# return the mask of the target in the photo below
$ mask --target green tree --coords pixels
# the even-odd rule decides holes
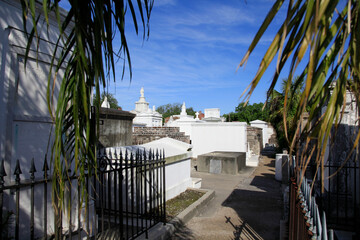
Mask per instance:
[[[355,98],[359,113],[360,107],[360,49],[359,45],[360,39],[360,1],[349,0],[345,2],[339,0],[325,1],[315,1],[289,0],[286,18],[262,59],[257,72],[249,86],[244,92],[246,102],[257,86],[265,71],[278,54],[276,70],[268,91],[269,98],[278,80],[279,75],[283,72],[285,64],[290,60],[290,70],[286,85],[284,108],[287,112],[288,98],[289,92],[293,77],[296,73],[300,71],[299,81],[304,80],[304,90],[300,96],[299,105],[295,114],[296,124],[296,129],[293,134],[288,136],[292,153],[300,137],[306,141],[315,140],[317,144],[311,145],[306,144],[305,154],[297,155],[297,166],[305,166],[314,152],[316,152],[317,164],[323,168],[326,148],[332,126],[339,124],[342,114],[342,107],[346,100],[346,90],[350,90]],[[278,13],[285,0],[277,0],[267,15],[249,47],[239,66],[243,66],[267,29]],[[309,107],[309,120],[307,125],[300,127],[303,114]],[[349,156],[354,152],[359,141],[360,131],[356,136],[353,147]],[[283,126],[286,134],[288,126]],[[306,66],[299,70],[298,66]],[[322,107],[326,108],[322,115]],[[318,151],[312,151],[315,147]],[[308,53],[308,57],[303,57]],[[333,87],[332,92],[329,87]]]
[[[98,95],[94,94],[93,99],[94,99],[93,104],[93,106],[97,106],[101,105],[105,98],[106,95],[108,101],[110,105],[110,108],[114,109],[118,109],[120,107],[117,100],[112,93],[107,93],[103,92],[102,94],[101,92],[100,103],[97,102],[98,97],[96,96]]]
[[[224,119],[225,117],[226,122],[229,122],[238,121],[238,117],[237,113],[231,112],[227,114],[223,114]]]
[[[167,104],[159,106],[156,110],[157,111],[161,114],[162,114],[163,118],[164,119],[172,115],[179,115],[181,113],[181,109],[182,105],[179,103],[174,103],[172,104]]]
[[[161,114],[162,114],[163,120],[164,123],[164,119],[170,116],[174,115],[178,115],[181,113],[182,105],[183,104],[177,103],[173,103],[171,104],[167,104],[159,106],[156,110],[158,112]],[[196,111],[194,111],[192,107],[186,108],[187,115],[190,115],[195,116]]]
[[[244,103],[240,103],[236,108],[235,110],[238,115],[238,121],[243,121],[249,123],[254,120],[260,120],[267,121],[268,119],[268,109],[266,108],[264,108],[264,104],[262,103],[255,103],[251,105],[245,105]]]
[[[288,149],[290,144],[286,135],[294,136],[297,125],[296,113],[300,102],[300,97],[303,90],[303,82],[299,82],[297,76],[290,86],[290,90],[288,95],[286,96],[287,79],[283,79],[282,84],[282,91],[278,92],[274,88],[270,95],[267,104],[269,111],[269,121],[275,129],[276,131],[279,145],[279,149]],[[286,97],[288,103],[285,110],[284,103]],[[287,132],[285,132],[285,127],[287,127]],[[284,118],[286,122],[284,124]]]
[[[192,108],[194,107],[188,107],[190,108],[186,108],[186,110],[187,114],[195,117],[196,115],[196,111]]]
[[[251,121],[256,120],[268,121],[269,116],[269,112],[267,107],[264,108],[264,104],[262,103],[255,103],[251,105],[249,104],[241,103],[235,108],[235,112],[236,113],[232,112],[228,114],[224,114],[223,117],[225,117],[226,121],[234,121],[247,122],[249,125]]]
[[[64,17],[59,12],[58,1],[21,0],[23,15],[24,29],[27,33],[27,24],[32,24],[32,29],[28,36],[25,63],[33,40],[39,41],[37,32],[43,27],[39,24],[40,15],[44,15],[45,23],[49,28],[49,15],[54,14],[58,23],[59,36],[53,51],[49,77],[47,98],[49,111],[55,125],[51,162],[53,167],[53,194],[54,206],[58,213],[63,207],[65,180],[68,176],[68,168],[74,163],[71,174],[79,174],[78,180],[81,190],[81,200],[87,201],[85,174],[87,171],[90,176],[96,173],[96,160],[95,147],[97,140],[96,131],[91,131],[90,113],[92,88],[94,88],[97,96],[96,102],[99,109],[100,86],[105,87],[110,80],[108,76],[115,76],[115,62],[119,59],[123,60],[122,76],[124,76],[125,68],[127,63],[130,79],[132,75],[129,47],[125,33],[125,23],[126,15],[130,14],[136,34],[141,33],[144,40],[149,34],[149,20],[153,5],[153,0],[145,0],[135,3],[131,0],[90,0],[86,1],[74,0],[69,1],[70,8]],[[57,105],[53,107],[51,100],[53,96],[52,87],[55,81],[61,81]],[[61,79],[51,77],[56,74],[60,68],[65,68],[65,73]],[[113,45],[114,36],[119,36],[120,49],[115,49]],[[42,9],[40,14],[36,9]],[[139,30],[142,24],[143,31]],[[99,117],[97,113],[96,117],[97,121]]]

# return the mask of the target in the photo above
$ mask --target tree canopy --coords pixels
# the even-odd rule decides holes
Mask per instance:
[[[246,104],[242,102],[235,108],[235,112],[236,113],[232,112],[228,114],[224,114],[223,117],[225,117],[226,121],[230,122],[232,121],[247,122],[249,125],[251,121],[256,120],[268,121],[269,115],[269,113],[268,108],[264,108],[264,103],[255,103],[251,105],[250,104]]]
[[[262,59],[257,72],[248,88],[243,92],[246,102],[251,95],[271,63],[277,56],[275,73],[268,91],[268,98],[270,97],[280,75],[284,70],[285,63],[290,61],[290,70],[286,81],[283,118],[285,134],[290,143],[290,150],[294,149],[300,138],[304,140],[305,150],[296,152],[297,166],[306,166],[315,152],[318,166],[324,167],[324,157],[332,126],[339,124],[343,113],[342,109],[346,100],[346,90],[351,91],[357,104],[358,113],[360,109],[360,49],[359,45],[360,37],[360,1],[349,0],[345,2],[337,0],[310,1],[288,0],[287,14],[282,24]],[[299,72],[299,78],[294,82],[304,81],[304,89],[299,97],[299,106],[296,111],[295,117],[296,121],[296,128],[293,134],[289,136],[286,118],[289,104],[288,98],[293,76]],[[285,0],[277,0],[267,15],[239,65],[243,66],[278,13]],[[306,126],[301,126],[303,113],[308,110],[309,114],[309,120]],[[360,131],[355,136],[354,144],[349,156],[354,152],[359,141]],[[316,144],[307,144],[312,140],[316,141]],[[298,69],[301,65],[306,67]]]
[[[100,99],[97,96],[96,92],[93,97],[93,106],[101,106],[101,105],[104,100],[106,96],[110,106],[110,108],[115,109],[121,108],[120,107],[117,100],[114,96],[113,94],[104,92],[102,94],[101,92],[100,102],[97,102],[97,99]]]
[[[171,103],[163,105],[162,105],[157,108],[156,111],[158,111],[163,116],[163,120],[168,117],[174,115],[178,115],[181,113],[182,105],[181,103],[175,103],[169,104]],[[196,111],[194,111],[192,107],[186,108],[187,115],[190,115],[195,116]]]

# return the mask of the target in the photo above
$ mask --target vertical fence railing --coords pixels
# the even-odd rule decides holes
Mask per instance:
[[[360,223],[358,213],[357,206],[359,191],[357,184],[359,166],[359,162],[348,162],[342,166],[339,164],[326,164],[325,168],[329,175],[336,174],[334,177],[328,177],[326,180],[327,187],[326,192],[322,198],[323,202],[323,206],[327,214],[328,220],[328,224],[335,226],[342,230],[349,230],[356,231]]]
[[[49,166],[45,155],[42,172],[36,179],[35,174],[37,170],[35,166],[34,159],[32,159],[29,168],[29,179],[22,179],[23,172],[19,160],[16,161],[16,165],[13,171],[13,177],[14,181],[6,182],[3,178],[11,174],[6,173],[4,166],[4,160],[1,160],[0,169],[0,215],[1,219],[0,232],[0,239],[50,239],[54,237],[56,233],[61,237],[65,237],[71,239],[76,233],[80,236],[87,238],[94,236],[94,232],[90,232],[88,227],[85,232],[81,223],[84,222],[84,216],[90,212],[89,208],[85,211],[79,203],[69,204],[70,208],[64,208],[65,213],[55,214],[51,202],[51,197],[48,191],[51,187],[53,179],[49,174]],[[77,176],[71,176],[67,185],[66,194],[68,194],[71,200],[74,194],[78,195],[79,191],[73,192],[71,186],[77,183]],[[75,212],[75,206],[77,209],[78,215],[74,216]],[[74,223],[77,216],[78,222]],[[11,175],[7,178],[11,179]],[[7,200],[4,202],[5,196]],[[86,214],[79,214],[82,212]]]
[[[67,183],[66,194],[70,202],[65,206],[64,212],[56,215],[52,207],[50,190],[53,181],[47,161],[46,156],[42,165],[42,174],[38,172],[33,159],[28,169],[29,179],[23,179],[23,171],[18,160],[16,165],[12,172],[12,176],[4,170],[4,159],[0,163],[0,215],[1,219],[0,230],[0,239],[52,239],[57,233],[61,238],[72,239],[80,239],[99,238],[103,232],[110,232],[117,231],[118,239],[132,239],[144,233],[148,238],[148,229],[161,222],[166,223],[165,206],[165,152],[154,151],[120,152],[122,151],[104,152],[98,156],[98,172],[91,179],[86,177],[85,185],[89,194],[87,195],[89,204],[85,206],[80,199],[80,187],[76,177],[73,173]],[[9,182],[5,182],[5,178],[12,180]]]
[[[96,194],[95,193],[96,211],[100,222],[99,227],[99,231],[106,235],[116,236],[120,239],[133,239],[144,233],[147,239],[149,229],[160,222],[166,223],[165,208],[165,156],[164,152],[154,151],[142,151],[138,150],[135,152],[116,150],[110,151],[103,150],[99,153],[98,162],[98,179],[95,184]]]
[[[332,229],[328,231],[326,221],[326,216],[324,211],[318,207],[315,198],[312,194],[311,188],[310,181],[304,177],[300,180],[301,171],[297,172],[294,168],[295,164],[291,164],[292,168],[290,172],[293,173],[290,180],[290,204],[289,227],[289,240],[306,239],[329,240],[333,239],[333,234]]]

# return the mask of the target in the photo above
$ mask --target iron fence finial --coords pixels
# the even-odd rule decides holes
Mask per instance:
[[[2,159],[0,166],[0,186],[2,187],[4,184],[4,177],[7,176],[4,166],[4,159]]]
[[[29,173],[34,174],[36,172],[37,172],[34,162],[34,158],[32,158],[31,162],[31,166],[29,172]]]
[[[45,154],[44,162],[43,166],[42,171],[47,172],[49,169],[47,161],[47,154]]]
[[[0,167],[0,178],[2,178],[6,176],[7,176],[4,166],[4,159],[2,159]]]
[[[31,174],[30,179],[33,180],[35,179],[35,172],[37,171],[34,163],[34,158],[32,158],[31,162],[31,166],[29,172]]]
[[[20,174],[22,174],[22,172],[20,166],[19,159],[17,159],[15,168],[14,173],[15,177],[16,176],[15,180],[18,184],[20,180]]]

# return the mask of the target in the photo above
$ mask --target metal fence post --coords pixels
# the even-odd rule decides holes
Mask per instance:
[[[1,160],[0,171],[0,214],[1,220],[2,222],[3,214],[3,210],[2,212],[3,204],[3,195],[4,181],[4,177],[7,176],[4,166],[4,159]],[[0,240],[2,240],[4,232],[3,224],[1,221],[0,228]],[[7,237],[6,235],[5,238]]]
[[[19,160],[17,160],[14,172],[16,185],[16,210],[15,227],[15,239],[18,240],[19,238],[19,220],[20,222],[19,216],[20,210],[19,206],[20,202],[20,174],[22,174],[22,172],[20,166]]]

